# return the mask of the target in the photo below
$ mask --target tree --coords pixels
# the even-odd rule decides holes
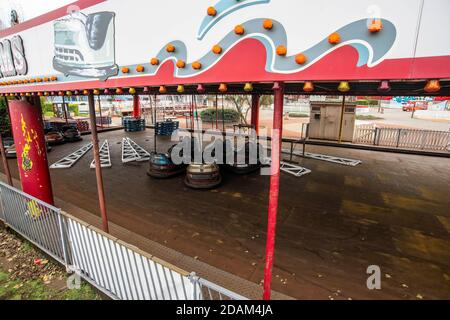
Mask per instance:
[[[225,99],[229,102],[233,103],[236,109],[239,113],[240,118],[241,122],[242,122],[247,125],[247,119],[248,113],[251,108],[250,109],[251,104],[251,100],[250,96],[246,95],[227,95]]]
[[[8,113],[6,106],[6,100],[5,102],[6,97],[2,97],[4,98],[0,98],[0,130],[3,136],[4,135],[9,135],[11,131],[10,127],[10,123]]]
[[[273,104],[274,102],[274,100],[272,95],[262,95],[260,99],[260,104],[261,106],[265,106],[267,107]]]

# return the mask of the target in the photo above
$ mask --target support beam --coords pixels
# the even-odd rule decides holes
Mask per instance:
[[[141,116],[140,99],[139,95],[138,94],[134,94],[136,95],[133,95],[133,117],[136,118],[140,118]]]
[[[24,98],[20,100],[10,100],[9,107],[10,116],[17,156],[18,167],[20,174],[22,189],[25,192],[53,206],[54,202],[48,163],[41,105],[39,97],[32,97],[27,100]]]
[[[257,137],[259,134],[259,121],[260,101],[260,95],[258,94],[252,94],[251,107],[251,125],[255,127]]]
[[[284,84],[276,81],[273,88],[274,90],[274,110],[273,121],[271,155],[271,171],[269,195],[268,214],[268,220],[266,246],[266,253],[264,275],[264,287],[263,300],[270,300],[271,292],[271,285],[275,243],[279,191],[280,169],[282,138],[283,109],[284,93]]]
[[[70,168],[89,151],[92,147],[92,143],[89,143],[67,156],[61,159],[50,166],[50,169],[65,169]]]
[[[138,153],[134,150],[129,141],[127,138],[123,138],[122,141],[122,163],[127,163],[136,161],[140,158]]]
[[[109,144],[108,140],[105,140],[101,146],[99,150],[100,158],[100,167],[104,168],[108,168],[112,167],[112,163],[111,161]],[[91,161],[90,167],[91,169],[95,169],[97,165],[98,162],[95,161],[95,159]]]
[[[96,124],[96,117],[94,96],[91,90],[88,96],[90,123],[92,137],[92,141],[94,153],[94,157],[95,163],[100,164],[101,162],[100,160],[99,143]],[[109,233],[108,221],[106,208],[106,204],[104,190],[102,175],[102,170],[101,165],[96,165],[95,167],[97,186],[99,201],[100,210],[102,221],[102,227],[103,231]]]
[[[133,149],[138,155],[138,159],[136,159],[136,161],[141,162],[149,161],[151,157],[150,153],[145,150],[145,149],[129,138],[127,137],[128,142]]]

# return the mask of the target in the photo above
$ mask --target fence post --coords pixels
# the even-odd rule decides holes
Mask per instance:
[[[5,190],[2,184],[4,183],[0,182],[0,199],[2,210],[2,215],[5,225],[7,225],[7,216],[5,212],[5,205],[4,196]]]
[[[58,218],[58,222],[61,240],[61,244],[63,252],[63,258],[65,263],[66,271],[68,274],[70,272],[69,263],[67,252],[67,239],[64,235],[63,221],[61,212],[59,209],[57,214]]]
[[[427,141],[425,141],[428,134],[428,132],[426,131],[422,131],[421,145],[421,149],[424,150],[425,148],[425,142]]]
[[[373,144],[376,145],[376,143],[378,135],[378,129],[380,128],[375,127],[374,141]]]
[[[449,150],[450,152],[450,128],[448,134],[447,140],[448,138],[447,142],[447,146],[446,144],[445,148],[448,152]]]
[[[398,134],[396,146],[398,149],[400,142],[402,129],[398,129]]]
[[[193,295],[192,300],[200,300],[198,299],[197,298],[197,286],[199,283],[199,278],[196,274],[195,272],[191,272],[188,278],[190,278],[189,279],[193,285]]]

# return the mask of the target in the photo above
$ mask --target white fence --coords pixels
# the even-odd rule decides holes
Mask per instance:
[[[1,203],[0,220],[31,242],[57,261],[66,266],[68,271],[77,273],[84,279],[113,299],[144,300],[242,300],[246,298],[188,272],[178,268],[163,261],[119,240],[84,222],[19,190],[0,182],[0,197]]]
[[[450,131],[437,131],[417,129],[387,128],[389,127],[377,127],[373,125],[360,125],[355,130],[353,142],[356,143],[399,148],[436,151],[450,151]]]

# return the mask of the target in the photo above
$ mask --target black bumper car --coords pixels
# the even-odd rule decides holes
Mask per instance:
[[[78,129],[74,126],[64,126],[61,131],[64,138],[64,141],[69,142],[74,142],[81,141],[82,139],[81,135]]]
[[[262,167],[262,163],[261,154],[264,147],[260,143],[252,142],[246,142],[244,146],[241,150],[234,152],[233,163],[231,164],[228,162],[225,167],[230,171],[236,174],[242,175],[249,174],[258,170]]]
[[[65,143],[65,140],[63,135],[61,132],[51,129],[46,129],[45,131],[44,129],[45,135],[45,139],[48,145],[57,145]]]

